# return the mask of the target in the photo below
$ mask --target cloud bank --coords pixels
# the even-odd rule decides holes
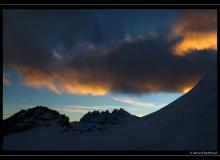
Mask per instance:
[[[47,21],[41,22],[39,19],[39,24],[32,28],[27,24],[32,22],[26,21],[7,14],[4,15],[3,38],[3,61],[4,67],[9,67],[15,69],[20,76],[25,85],[36,88],[46,88],[57,94],[67,93],[74,94],[105,95],[109,93],[116,92],[128,94],[138,94],[156,92],[183,92],[185,88],[191,87],[212,67],[216,65],[216,51],[215,46],[217,43],[215,36],[217,28],[215,25],[216,21],[215,16],[209,16],[209,14],[214,15],[217,13],[206,11],[204,14],[199,11],[192,11],[185,15],[174,25],[175,35],[181,38],[174,41],[167,41],[167,37],[171,33],[166,31],[158,32],[157,36],[143,35],[134,36],[126,34],[124,39],[111,43],[107,42],[100,26],[92,23],[92,27],[85,32],[88,25],[92,22],[87,15],[78,15],[81,20],[75,27],[79,30],[73,31],[76,35],[74,39],[69,31],[63,33],[57,46],[61,46],[61,49],[55,49],[50,47],[38,33],[42,32],[40,27],[44,26]]]
[[[208,49],[217,50],[217,10],[191,10],[186,12],[185,12],[184,16],[176,23],[173,29],[173,34],[176,36],[180,36],[181,40],[179,41],[174,45],[173,50],[176,55],[184,55],[196,50],[206,50]]]

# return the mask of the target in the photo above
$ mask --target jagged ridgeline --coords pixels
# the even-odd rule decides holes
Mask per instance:
[[[130,119],[137,118],[139,117],[132,115],[123,109],[121,107],[120,110],[116,110],[116,109],[112,111],[112,113],[111,114],[108,110],[106,111],[101,112],[97,111],[89,112],[83,116],[80,120],[80,122],[92,122],[102,124],[117,124],[121,123]]]
[[[94,130],[103,131],[117,125],[123,124],[139,118],[139,117],[136,116],[131,114],[124,110],[125,109],[120,108],[119,110],[115,109],[110,113],[108,110],[100,112],[98,111],[89,112],[82,117],[79,122],[73,122],[71,123],[72,129],[74,132],[75,133],[79,133],[79,134],[87,132],[96,131]]]
[[[104,130],[108,128],[112,125],[116,125],[130,121],[139,118],[136,116],[132,115],[123,109],[118,110],[116,109],[112,111],[112,113],[111,114],[108,110],[103,112],[95,111],[86,113],[80,120],[79,122],[75,121],[70,123],[69,118],[63,114],[60,114],[58,111],[50,109],[51,108],[40,106],[36,106],[36,107],[26,110],[22,110],[18,112],[10,117],[4,120],[3,121],[3,136],[8,135],[12,133],[17,133],[22,132],[36,128],[46,128],[55,125],[59,128],[60,131],[72,131],[75,133],[82,133],[95,130]]]
[[[53,123],[55,122],[56,123],[62,128],[69,128],[70,126],[69,118],[67,116],[63,115],[56,111],[42,106],[38,106],[27,110],[22,110],[16,113],[10,117],[4,120],[3,121],[3,135],[7,135],[13,133],[22,132],[28,130],[33,129],[37,127],[48,127]]]

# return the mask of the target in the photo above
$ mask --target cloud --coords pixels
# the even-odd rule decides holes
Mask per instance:
[[[55,60],[61,60],[62,58],[61,54],[57,53],[59,52],[54,51],[53,56]]]
[[[26,86],[30,86],[36,88],[47,88],[56,93],[59,94],[61,93],[54,82],[53,77],[44,72],[39,68],[39,70],[31,68],[31,65],[28,69],[28,67],[16,66],[14,66],[15,70],[17,70],[17,72],[21,74],[21,77],[23,81]]]
[[[72,105],[70,106],[65,106],[55,107],[51,107],[55,110],[57,110],[62,112],[77,113],[86,113],[90,111],[96,111],[94,110],[98,111],[96,110],[101,111],[106,111],[106,107],[111,110],[115,109],[119,109],[121,107],[119,106],[82,106]],[[128,108],[127,110],[129,110]]]
[[[44,26],[47,30],[49,25],[53,29],[52,24],[48,24],[52,18],[42,20],[38,16],[36,21],[31,19],[23,19],[19,16],[12,15],[4,13],[3,40],[3,63],[4,67],[9,67],[17,71],[25,85],[36,88],[46,88],[55,93],[60,94],[64,93],[100,96],[116,92],[128,94],[139,94],[155,92],[183,92],[185,88],[194,86],[198,81],[211,67],[216,66],[216,55],[216,51],[212,49],[194,50],[189,50],[191,54],[185,54],[185,56],[177,56],[173,55],[171,48],[182,41],[172,42],[167,42],[166,38],[168,31],[156,32],[152,35],[132,35],[126,33],[125,37],[113,43],[106,43],[101,45],[101,40],[104,35],[97,39],[98,30],[102,30],[96,23],[92,24],[92,30],[88,29],[91,32],[97,28],[97,33],[85,33],[89,36],[82,36],[86,28],[89,28],[86,23],[91,21],[86,15],[82,15],[82,21],[77,24],[81,34],[75,38],[73,43],[71,39],[74,34],[70,34],[68,30],[62,29],[68,33],[66,39],[70,38],[70,45],[63,45],[66,43],[63,39],[63,33],[60,38],[63,49],[55,51],[50,48],[43,33],[45,33]],[[188,33],[204,31],[205,33],[214,28],[211,24],[201,28],[200,30],[199,25],[194,25],[193,29],[189,29],[188,22],[186,26],[178,32],[188,36]],[[78,30],[72,29],[75,34]],[[76,47],[78,43],[83,44]],[[210,29],[203,29],[209,26]],[[186,40],[186,36],[181,38]],[[73,49],[71,47],[74,42]]]
[[[73,12],[69,14],[68,24],[66,28],[64,33],[61,35],[60,40],[61,51],[67,54],[71,53],[75,51],[79,48],[81,44],[87,42],[85,43],[101,44],[104,42],[108,41],[107,37],[100,25],[99,25],[89,16],[90,12],[86,10],[82,11],[83,10],[79,10],[77,11],[71,11]],[[91,46],[92,45],[88,46],[91,47]],[[93,45],[92,48],[94,47]]]
[[[6,86],[10,85],[10,83],[9,79],[7,75],[3,73],[3,85],[7,85]]]
[[[138,99],[123,97],[112,97],[113,100],[121,102],[127,104],[132,105],[137,107],[141,107],[154,108],[162,108],[154,103],[152,103],[140,101]]]
[[[86,113],[89,111],[85,110],[76,108],[52,108],[54,109],[62,112],[75,113]]]
[[[178,20],[175,26],[174,25],[173,32],[174,36],[180,36],[180,40],[176,43],[172,49],[175,54],[181,56],[188,54],[192,51],[199,50],[206,50],[208,49],[217,50],[217,10],[188,10],[179,21]]]
[[[129,94],[139,94],[149,92],[182,92],[186,86],[193,86],[211,66],[216,65],[216,59],[214,54],[206,54],[213,51],[197,51],[183,57],[174,56],[169,52],[170,46],[163,40],[163,36],[156,39],[147,39],[126,43],[120,43],[115,49],[111,50],[104,55],[99,52],[89,52],[82,54],[72,55],[67,58],[65,57],[60,64],[54,65],[52,58],[43,68],[40,64],[39,67],[23,63],[17,62],[11,66],[21,75],[23,81],[27,86],[31,86],[37,88],[47,88],[54,92],[59,94],[64,92],[74,94],[105,95],[112,92],[117,92]]]

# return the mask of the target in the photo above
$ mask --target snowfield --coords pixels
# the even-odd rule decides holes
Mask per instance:
[[[51,121],[49,127],[41,126],[20,132],[7,134],[3,139],[3,146],[4,150],[210,150],[217,150],[217,69],[213,69],[203,78],[197,84],[192,90],[163,108],[155,112],[140,118],[135,118],[127,122],[109,126],[105,129],[101,130],[97,129],[92,130],[78,134],[70,127],[62,128],[59,123]]]

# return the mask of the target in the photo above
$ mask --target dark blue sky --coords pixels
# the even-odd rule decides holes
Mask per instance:
[[[111,10],[98,9],[100,10],[3,10],[3,17],[3,80],[4,84],[3,91],[3,102],[4,118],[22,109],[40,105],[52,107],[70,116],[72,120],[77,120],[85,113],[90,110],[102,110],[123,107],[132,113],[138,115],[144,115],[152,112],[173,101],[187,90],[193,87],[200,78],[212,67],[216,65],[217,34],[217,15],[216,10],[184,10],[151,9],[136,10],[132,9]]]

